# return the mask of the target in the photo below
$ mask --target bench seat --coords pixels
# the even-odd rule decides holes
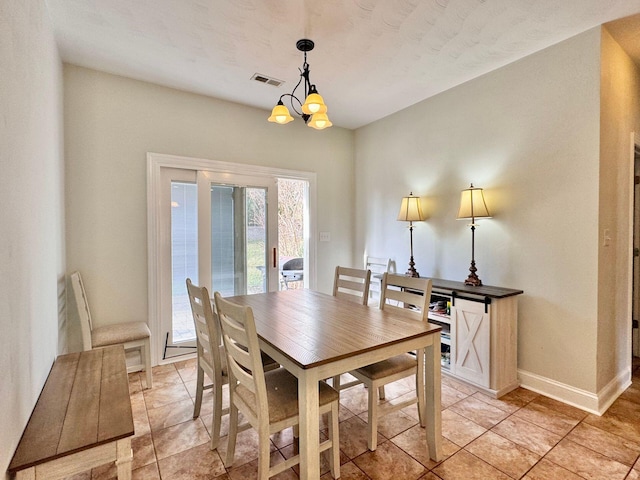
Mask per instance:
[[[79,473],[112,461],[116,462],[119,480],[130,480],[132,459],[131,438],[134,433],[133,418],[129,394],[124,348],[120,345],[59,356],[55,361],[8,468],[9,474],[15,474],[17,480],[59,479]]]

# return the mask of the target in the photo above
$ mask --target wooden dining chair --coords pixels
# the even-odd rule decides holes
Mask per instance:
[[[411,353],[407,353],[360,368],[350,373],[368,387],[368,449],[375,452],[377,446],[377,429],[378,417],[406,407],[417,402],[420,421],[421,426],[425,427],[424,396],[424,350],[420,349],[415,352],[415,356]],[[380,305],[381,309],[391,311],[396,315],[419,321],[427,322],[428,308],[430,300],[432,284],[431,279],[425,278],[415,278],[386,273],[383,275]],[[384,407],[379,409],[378,398],[384,399],[384,385],[411,376],[415,376],[416,382],[416,396],[412,398],[393,405],[386,403]]]
[[[128,366],[127,373],[144,370],[146,374],[146,388],[152,388],[152,371],[150,345],[150,331],[146,322],[138,321],[105,325],[100,327],[94,328],[84,284],[80,272],[76,271],[70,275],[72,288],[81,327],[83,346],[83,351],[114,345],[123,344],[125,351],[139,350],[140,358],[140,364]]]
[[[366,306],[368,299],[371,277],[371,271],[337,266],[336,265],[333,288],[333,296],[343,299],[360,303]]]
[[[218,316],[214,311],[208,291],[205,287],[195,286],[189,277],[186,282],[196,334],[197,362],[196,397],[195,397],[193,418],[197,419],[200,414],[204,390],[213,389],[213,410],[210,449],[215,450],[219,445],[222,416],[229,413],[229,408],[222,408],[222,402],[223,386],[229,382],[226,354],[221,336],[221,330]],[[277,368],[279,365],[267,355],[263,355],[262,359],[265,365],[265,369]],[[205,386],[205,374],[211,382]]]
[[[333,293],[334,297],[362,304],[367,306],[369,295],[369,290],[371,278],[371,271],[367,269],[365,270],[336,266],[334,278]],[[341,383],[341,375],[332,377],[332,384],[333,388],[339,391],[362,383],[361,381],[354,379],[345,383]]]
[[[219,323],[216,315],[213,311],[209,294],[206,288],[193,285],[191,279],[187,278],[186,282],[196,334],[197,360],[197,369],[196,392],[193,417],[195,420],[200,414],[203,394],[204,390],[213,389],[213,416],[212,420],[210,450],[214,450],[219,444],[222,415],[230,413],[228,408],[222,409],[222,388],[229,380],[225,354],[220,333]],[[205,386],[205,374],[212,383]]]
[[[299,454],[271,467],[270,465],[270,435],[290,427],[296,428],[299,422],[298,407],[298,387],[296,377],[283,368],[279,368],[265,372],[262,365],[258,338],[252,308],[245,306],[241,306],[224,299],[219,292],[214,292],[214,298],[221,325],[229,370],[230,416],[228,443],[225,466],[230,467],[234,460],[239,409],[257,432],[259,437],[258,478],[264,480],[284,471],[299,463]],[[319,414],[330,413],[328,439],[320,444],[319,452],[330,450],[329,462],[332,478],[339,478],[340,474],[338,420],[338,407],[339,393],[324,382],[319,382]]]
[[[367,256],[365,257],[364,268],[372,271],[371,284],[369,291],[369,298],[373,301],[375,298],[379,303],[380,294],[381,290],[382,276],[389,271],[391,263],[391,258],[386,258]]]

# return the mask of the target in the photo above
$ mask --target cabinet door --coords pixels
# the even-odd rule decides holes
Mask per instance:
[[[453,374],[484,387],[490,388],[490,314],[485,312],[485,303],[456,299],[451,311],[452,326],[455,326],[455,335],[452,335],[452,341],[455,345],[452,361],[454,365]]]

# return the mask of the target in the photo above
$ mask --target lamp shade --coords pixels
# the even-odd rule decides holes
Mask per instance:
[[[294,119],[290,114],[287,108],[280,100],[277,105],[273,109],[271,115],[268,119],[269,122],[274,122],[280,124],[285,124],[290,122],[294,120]]]
[[[326,113],[314,113],[308,123],[308,126],[318,130],[321,130],[332,126],[332,122],[329,119]]]
[[[403,197],[399,213],[397,219],[399,221],[421,221],[425,219],[422,211],[420,202],[420,198],[413,196],[411,192],[408,197]]]
[[[310,93],[306,98],[305,102],[301,108],[304,114],[312,115],[318,113],[326,113],[327,108],[322,97],[317,93]]]
[[[459,210],[458,212],[457,219],[467,219],[490,218],[491,216],[486,205],[483,193],[483,189],[475,187],[471,184],[469,188],[462,191]]]

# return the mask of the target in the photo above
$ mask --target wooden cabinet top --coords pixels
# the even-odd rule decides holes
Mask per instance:
[[[520,290],[487,285],[477,286],[466,285],[462,282],[446,280],[444,279],[432,278],[432,288],[435,293],[441,292],[450,294],[453,292],[464,295],[469,294],[499,299],[524,293],[523,290]]]

